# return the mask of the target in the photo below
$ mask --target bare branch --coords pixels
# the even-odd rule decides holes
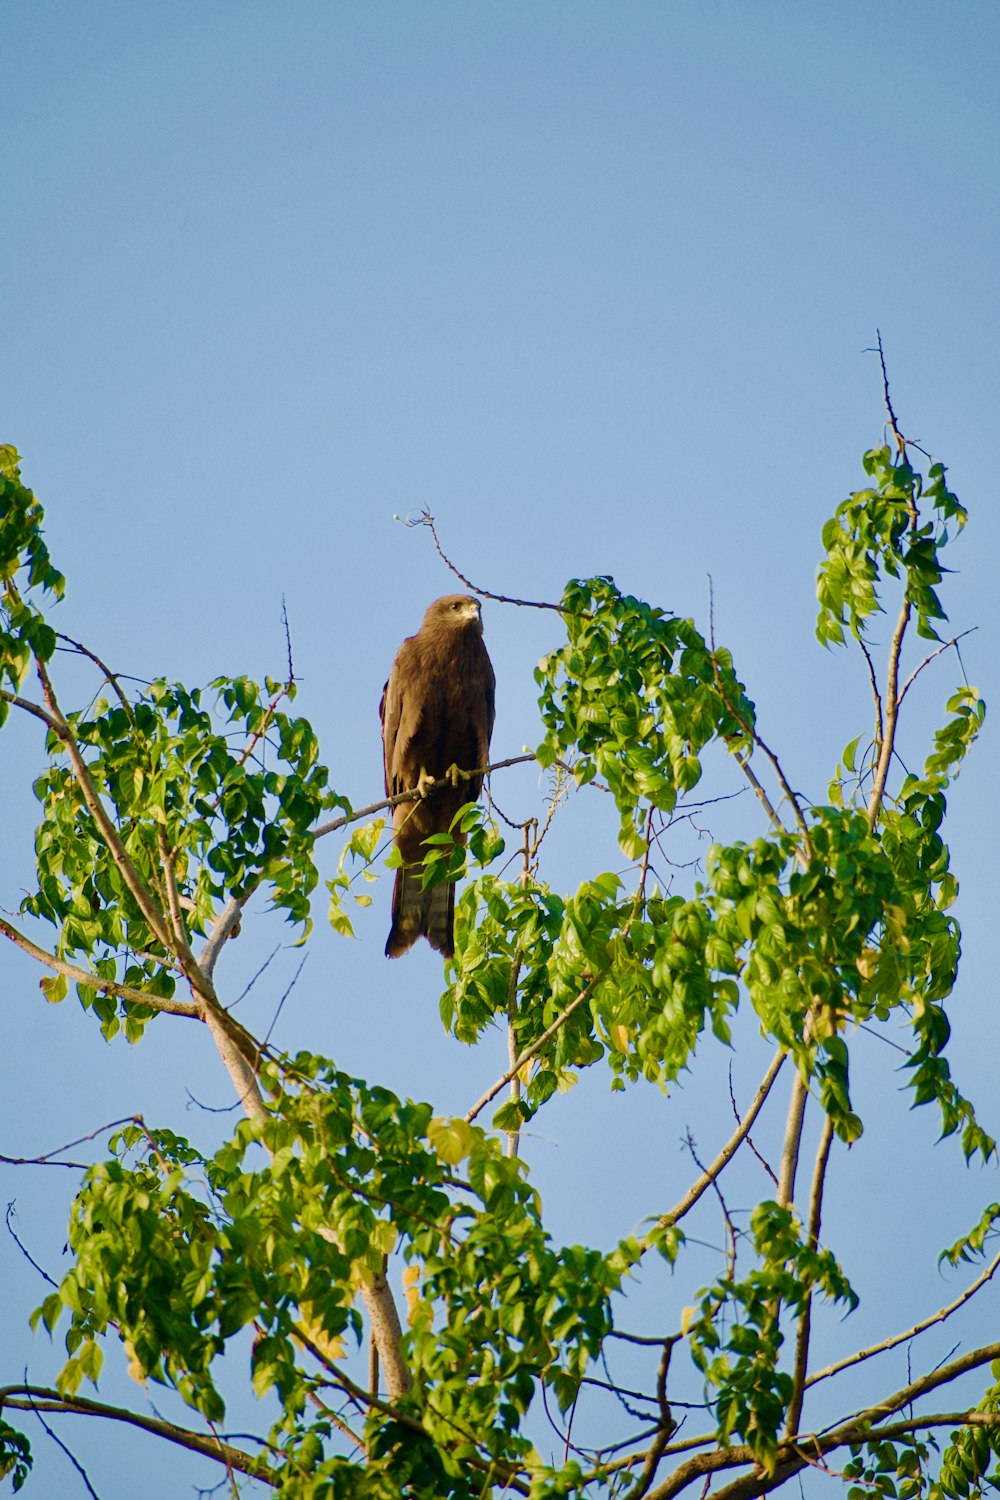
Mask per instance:
[[[751,1137],[747,1134],[745,1138],[748,1146],[771,1180],[776,1188],[778,1184],[778,1178],[768,1162],[757,1149]],[[738,1125],[742,1124],[741,1118],[733,1089],[732,1074],[732,1065],[730,1064],[728,1077],[729,1095],[733,1113]]]
[[[764,1103],[785,1061],[787,1054],[780,1050],[775,1055],[746,1113],[736,1130],[714,1160],[673,1209],[658,1221],[658,1228],[668,1228],[680,1221],[712,1184],[731,1159],[748,1134]],[[649,1247],[649,1238],[639,1241],[644,1252]]]
[[[27,954],[49,968],[78,983],[121,999],[147,1006],[151,1009],[200,1020],[201,1010],[193,1003],[157,995],[101,977],[67,962],[39,947],[4,919],[0,917],[0,932]]]
[[[537,1040],[522,1052],[516,1060],[514,1066],[487,1091],[466,1114],[465,1120],[470,1123],[492,1099],[517,1075],[527,1062],[536,1056],[565,1023],[568,1018],[587,1000],[604,975],[600,974],[592,978],[578,996],[569,1003]]]
[[[799,1429],[805,1392],[810,1342],[812,1295],[811,1290],[807,1295],[800,1318],[797,1334],[792,1396],[789,1406],[786,1430],[786,1436],[793,1436]],[[824,1182],[834,1135],[833,1120],[828,1114],[825,1119],[815,1164],[810,1203],[808,1245],[811,1250],[818,1249],[821,1224]]]
[[[869,799],[868,812],[869,827],[874,828],[884,791],[892,756],[898,720],[900,701],[897,692],[900,654],[911,612],[910,599],[904,598],[891,642],[887,672],[884,735],[880,744],[872,791]]]
[[[30,1253],[14,1229],[11,1220],[16,1211],[15,1202],[8,1203],[5,1215],[5,1223],[7,1230],[24,1257],[45,1282],[57,1290],[59,1284],[43,1269]]]
[[[0,689],[0,699],[5,701],[40,720],[51,732],[58,733],[56,722],[42,707],[7,690]]]
[[[31,1410],[36,1417],[46,1434],[67,1457],[80,1476],[92,1500],[101,1500],[90,1481],[86,1470],[65,1442],[58,1436],[44,1419],[40,1411],[29,1395],[28,1403]]]
[[[719,1470],[747,1465],[752,1467],[750,1472],[713,1492],[713,1500],[748,1500],[776,1489],[810,1463],[800,1450],[807,1445],[823,1455],[850,1443],[877,1441],[885,1429],[877,1425],[932,1390],[944,1385],[1000,1356],[1000,1342],[976,1349],[909,1384],[880,1403],[860,1412],[838,1427],[821,1434],[803,1434],[779,1444],[776,1470],[769,1475],[761,1471],[750,1446],[740,1445],[696,1455],[684,1463],[661,1485],[651,1492],[649,1500],[668,1500],[693,1483]],[[976,1413],[961,1413],[956,1415],[959,1423],[974,1423]],[[951,1425],[957,1418],[950,1413],[943,1425]]]
[[[882,698],[879,689],[873,660],[867,644],[863,637],[859,635],[857,639],[867,665],[875,707],[876,729],[876,744],[880,746],[883,739],[884,730]]]
[[[808,1089],[800,1074],[796,1073],[792,1086],[779,1178],[777,1201],[782,1207],[791,1208],[794,1198],[795,1181]]]
[[[999,1253],[977,1279],[954,1301],[912,1327],[881,1342],[867,1347],[810,1375],[805,1383],[807,1388],[837,1374],[874,1356],[908,1342],[924,1331],[944,1321],[967,1302],[985,1285],[991,1280],[1000,1266]]]
[[[880,330],[877,328],[877,351],[879,356],[883,380],[884,399],[889,419],[889,425],[896,442],[900,458],[905,460],[905,453],[907,441],[900,432],[891,400],[886,364]]]
[[[131,725],[135,729],[136,725],[135,718],[131,703],[121,687],[118,674],[114,673],[93,651],[80,642],[61,632],[55,632],[57,638],[66,642],[79,654],[86,656],[102,673],[105,679],[113,688]]]
[[[128,1124],[141,1123],[141,1116],[131,1115],[105,1124],[91,1132],[45,1154],[32,1158],[16,1158],[0,1155],[0,1162],[10,1165],[27,1165],[58,1166],[78,1170],[86,1170],[90,1163],[52,1160],[74,1147],[96,1139],[109,1131]]]
[[[383,810],[389,810],[399,805],[419,800],[437,788],[453,785],[451,775],[435,780],[425,782],[423,791],[410,790],[371,804],[317,826],[313,832],[313,837],[317,839]],[[534,753],[527,753],[496,762],[476,771],[456,771],[458,779],[469,780],[486,776],[499,769],[536,760]]]
[[[426,526],[430,529],[434,544],[439,556],[449,570],[468,588],[477,595],[499,602],[512,604],[516,606],[549,610],[562,614],[569,614],[561,606],[546,602],[531,601],[499,595],[478,587],[465,577],[444,553],[437,535],[434,519],[429,510],[424,509],[415,520],[409,521],[397,516],[393,518],[401,521],[408,527]]]
[[[740,767],[768,815],[775,829],[780,833],[786,832],[785,826],[770,800],[762,784],[756,776],[748,760],[742,754],[737,754],[735,758]]]
[[[151,1417],[80,1396],[63,1399],[55,1389],[21,1384],[0,1388],[0,1407],[103,1417],[142,1429],[184,1448],[215,1460],[274,1486],[278,1484],[278,1477],[268,1466],[264,1460],[232,1447],[215,1437],[208,1437],[165,1420]]]
[[[929,654],[912,672],[900,691],[898,698],[898,705],[901,705],[910,687],[923,670],[938,656],[950,648],[956,647],[959,641],[977,630],[979,627],[973,626],[940,645],[937,649]]]
[[[219,955],[229,937],[233,934],[239,923],[245,906],[256,888],[252,887],[242,898],[231,897],[219,916],[201,952],[198,961],[201,971],[211,982]]]

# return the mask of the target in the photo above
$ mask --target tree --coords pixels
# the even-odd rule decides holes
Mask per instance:
[[[348,834],[329,892],[333,928],[349,933],[357,887],[387,845],[385,803],[356,811],[332,788],[311,726],[291,713],[296,681],[218,677],[206,691],[160,680],[137,688],[49,621],[65,585],[44,544],[41,510],[5,448],[0,483],[0,719],[27,714],[44,731],[36,885],[0,932],[42,966],[47,1000],[75,993],[105,1035],[140,1044],[153,1024],[204,1027],[230,1076],[245,1117],[214,1151],[140,1118],[117,1125],[70,1207],[71,1267],[34,1317],[65,1340],[67,1359],[52,1389],[1,1375],[0,1461],[17,1489],[31,1469],[24,1411],[112,1417],[179,1444],[286,1497],[669,1496],[711,1483],[728,1500],[768,1493],[811,1466],[883,1495],[961,1497],[1000,1487],[1000,1337],[919,1364],[919,1332],[945,1323],[989,1284],[1000,1255],[915,1325],[871,1343],[840,1249],[823,1231],[824,1191],[867,1124],[852,1097],[850,1064],[864,1033],[892,1034],[915,1105],[931,1105],[963,1158],[990,1162],[996,1150],[945,1059],[960,940],[944,825],[947,792],[983,721],[984,704],[963,679],[916,773],[899,766],[901,722],[931,661],[958,657],[957,637],[940,640],[942,553],[967,519],[940,463],[917,464],[886,393],[888,440],[864,455],[865,483],[824,526],[817,633],[823,645],[855,647],[871,688],[874,722],[842,751],[825,800],[796,791],[762,733],[730,652],[687,620],[621,593],[610,577],[570,581],[554,612],[565,635],[536,670],[543,735],[534,756],[551,777],[544,812],[518,825],[515,872],[499,864],[504,842],[491,814],[463,809],[472,877],[460,899],[440,1015],[452,1035],[475,1046],[498,1024],[508,1031],[510,1067],[461,1118],[444,1117],[305,1050],[285,1056],[240,1024],[216,970],[256,891],[309,938],[318,840]],[[716,1070],[758,1030],[771,1050],[755,1094],[731,1120],[720,1110],[713,1156],[703,1162],[691,1140],[692,1183],[671,1208],[654,1201],[641,1233],[617,1231],[611,1249],[553,1244],[520,1142],[526,1124],[552,1111],[583,1069],[633,1098],[646,1080],[666,1093],[705,1055]],[[545,883],[541,846],[554,820],[571,816],[570,790],[592,787],[614,800],[618,850],[565,897]],[[752,838],[716,840],[696,867],[669,866],[664,831],[706,804],[703,774],[746,779],[758,809]],[[255,1441],[226,1437],[221,1356],[250,1332],[245,1378],[275,1420]],[[106,1360],[123,1360],[138,1381],[174,1389],[190,1413],[182,1422],[86,1395]],[[686,1288],[683,1313],[666,1329],[638,1296],[639,1328],[624,1294],[657,1279],[657,1266]],[[59,639],[92,666],[103,698],[68,709],[54,671]],[[942,1254],[952,1265],[983,1260],[1000,1208],[991,1203]],[[430,851],[428,880],[458,879],[467,851],[445,838]],[[893,1384],[877,1357],[907,1345],[919,1366]],[[688,1227],[711,1212],[723,1250],[704,1252]],[[784,1119],[774,1170],[756,1147]],[[824,1363],[815,1352],[833,1328],[844,1352]],[[879,649],[870,626],[885,609],[892,635]],[[899,1167],[920,1181],[917,1147]],[[906,1238],[892,1248],[908,1275]]]

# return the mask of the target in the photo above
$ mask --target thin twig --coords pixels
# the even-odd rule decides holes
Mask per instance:
[[[262,1048],[266,1048],[270,1041],[271,1036],[280,1016],[284,1004],[298,980],[309,956],[307,952],[302,958],[290,982],[279,1001],[270,1025],[262,1044]]]
[[[511,604],[521,607],[528,607],[553,611],[564,615],[574,613],[564,610],[562,606],[546,602],[531,601],[500,595],[478,587],[459,571],[443,551],[436,530],[434,519],[429,510],[425,508],[415,520],[405,520],[398,516],[394,516],[410,529],[423,525],[430,529],[434,544],[439,556],[449,570],[468,588],[475,594],[498,602]]]
[[[11,1201],[7,1206],[5,1220],[7,1230],[24,1257],[38,1274],[53,1288],[58,1289],[58,1284],[38,1263],[32,1256],[15,1231],[11,1222],[11,1218],[16,1211],[15,1203]]]
[[[929,654],[912,672],[899,693],[897,704],[901,705],[910,687],[926,666],[938,656],[951,647],[957,647],[957,643],[966,636],[976,631],[979,627],[973,626],[940,645],[937,649]]]
[[[931,1327],[944,1321],[974,1296],[985,1284],[991,1280],[1000,1266],[999,1253],[975,1281],[955,1300],[931,1316],[903,1332],[896,1334],[877,1344],[869,1346],[812,1374],[805,1382],[807,1388],[837,1374],[874,1356],[908,1342]]]
[[[876,744],[881,746],[884,731],[882,698],[879,689],[874,663],[868,646],[863,637],[859,635],[857,639],[867,665],[876,713]]]
[[[744,1138],[752,1153],[761,1165],[773,1183],[777,1187],[779,1180],[770,1165],[757,1149],[749,1134]],[[729,1095],[733,1113],[738,1125],[742,1124],[741,1118],[737,1104],[733,1087],[733,1074],[732,1065],[730,1064],[728,1077]]]
[[[670,1228],[683,1218],[724,1169],[748,1134],[767,1097],[788,1055],[782,1051],[777,1051],[747,1111],[738,1127],[714,1160],[671,1211],[658,1220],[657,1228]],[[649,1248],[650,1241],[648,1237],[639,1242],[643,1251]]]
[[[16,1158],[0,1155],[0,1162],[10,1165],[44,1165],[59,1166],[79,1170],[87,1170],[89,1163],[83,1163],[51,1160],[74,1147],[93,1140],[109,1131],[128,1124],[140,1123],[140,1116],[132,1115],[105,1124],[91,1132],[45,1154],[32,1158]]]
[[[731,1281],[735,1280],[735,1270],[737,1255],[737,1237],[736,1230],[716,1177],[712,1178],[711,1185],[719,1204],[724,1221],[729,1248],[727,1255],[727,1279]],[[693,1137],[689,1129],[686,1135],[685,1144],[697,1168],[706,1176],[706,1169],[697,1154]]]
[[[120,685],[119,674],[114,673],[93,651],[82,643],[61,632],[55,632],[57,638],[66,642],[78,653],[87,657],[104,674],[104,678],[112,687],[117,695],[132,728],[136,730],[136,722],[131,703]]]
[[[34,1404],[29,1395],[28,1404],[48,1437],[60,1448],[78,1472],[92,1500],[101,1500],[93,1486],[85,1469],[66,1444],[61,1440],[44,1419],[40,1411]]]
[[[877,328],[877,350],[880,362],[883,381],[884,398],[889,418],[889,425],[897,444],[900,458],[905,461],[905,453],[907,441],[900,432],[891,400],[887,370],[880,330]]]

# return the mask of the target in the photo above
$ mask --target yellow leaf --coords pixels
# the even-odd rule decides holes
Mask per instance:
[[[686,1336],[697,1315],[698,1309],[691,1306],[682,1308],[680,1319],[680,1325],[682,1336]]]
[[[609,1028],[609,1034],[613,1044],[617,1050],[623,1053],[627,1051],[630,1039],[630,1033],[628,1028],[624,1024],[616,1023]]]
[[[133,1345],[129,1339],[123,1339],[124,1350],[128,1359],[127,1372],[135,1382],[145,1387],[147,1383],[146,1372],[138,1359]]]
[[[412,1327],[419,1314],[420,1304],[419,1284],[420,1276],[420,1268],[416,1266],[410,1266],[404,1271],[402,1279],[406,1298],[408,1323]]]
[[[434,1118],[428,1126],[427,1133],[428,1142],[439,1157],[448,1165],[456,1166],[470,1153],[474,1138],[473,1128],[461,1118]]]
[[[315,1349],[328,1360],[333,1361],[344,1358],[346,1354],[346,1344],[340,1335],[332,1336],[327,1334],[321,1323],[315,1316],[312,1303],[303,1303],[300,1307],[300,1327]],[[300,1339],[295,1341],[301,1343]]]
[[[863,980],[870,980],[876,972],[879,955],[877,950],[870,948],[864,948],[856,960],[856,966]]]

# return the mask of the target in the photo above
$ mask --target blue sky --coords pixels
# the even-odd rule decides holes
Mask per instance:
[[[945,461],[972,518],[948,596],[971,679],[996,700],[998,523],[993,465],[998,393],[998,12],[992,3],[587,3],[437,3],[64,3],[10,0],[0,10],[6,100],[2,127],[3,431],[47,510],[50,547],[70,581],[60,623],[126,672],[204,682],[221,672],[279,673],[285,663],[280,601],[287,600],[302,709],[315,723],[334,784],[359,805],[380,795],[377,703],[394,649],[451,581],[425,533],[392,520],[430,506],[448,551],[473,580],[497,592],[555,600],[569,576],[612,572],[622,587],[707,625],[710,573],[717,625],[796,784],[821,798],[840,747],[870,722],[863,677],[850,657],[823,653],[812,636],[820,525],[860,476],[859,455],[882,437],[881,376],[868,347],[881,326],[901,425]],[[107,1047],[74,1002],[44,1007],[30,963],[0,952],[10,1038],[0,1152],[31,1155],[132,1110],[196,1133],[212,1129],[185,1094],[224,1105],[227,1083],[213,1055],[164,1024],[144,1048]],[[283,1015],[280,1044],[327,1050],[343,1065],[459,1112],[503,1061],[459,1049],[435,1028],[441,974],[428,951],[391,967],[381,958],[389,885],[383,881],[352,945],[323,932]],[[714,1141],[719,1098],[696,1085],[609,1116],[605,1079],[587,1078],[529,1147],[560,1235],[625,1233],[689,1175],[677,1145],[688,1122]],[[953,1051],[968,1089],[993,1090],[996,754],[991,726],[951,799],[966,945]],[[487,604],[483,616],[499,682],[495,753],[504,757],[539,739],[531,669],[554,638],[552,616]],[[29,724],[5,729],[0,904],[12,908],[29,876],[34,805],[26,791],[41,749]],[[905,1139],[933,1140],[933,1121],[886,1109],[887,1147],[857,1147],[862,1194],[840,1205],[848,1220],[881,1193],[887,1225],[913,1224],[914,1202],[883,1163]],[[22,1238],[57,1273],[69,1188],[46,1173],[3,1172]],[[580,799],[555,833],[548,877],[560,889],[616,859],[602,815]],[[149,1464],[149,1443],[126,1440],[118,1468],[79,1425],[72,1436],[104,1500],[131,1493],[126,1463]],[[12,1328],[43,1291],[9,1240],[0,1244]],[[231,963],[232,994],[285,933],[262,918]],[[56,1356],[26,1333],[4,1378],[51,1376]],[[255,1022],[269,1014],[299,960],[282,951],[259,988]],[[493,789],[518,817],[538,806],[537,778],[522,771]],[[951,662],[927,676],[916,724],[926,729],[956,677]],[[40,1495],[74,1482],[65,1459],[39,1435]],[[944,1147],[934,1155],[935,1192],[979,1193]],[[877,1243],[854,1269],[895,1312]],[[602,1168],[630,1180],[597,1205],[592,1184]],[[178,1459],[176,1484],[211,1482]],[[741,1081],[752,1092],[759,1062],[752,1049]],[[733,826],[756,832],[748,806]]]

